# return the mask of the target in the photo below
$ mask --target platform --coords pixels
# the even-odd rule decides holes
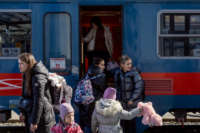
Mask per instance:
[[[11,113],[11,118],[9,119],[7,120],[9,121],[3,122],[0,123],[0,127],[24,127],[25,125],[23,121],[22,123],[19,119],[19,116],[16,112],[12,110]]]
[[[174,116],[173,113],[168,112],[162,116],[163,119],[163,123],[164,127],[166,125],[200,125],[200,114],[199,112],[195,113],[191,112],[188,112],[186,117],[186,121],[182,123],[180,122],[178,122],[176,121]]]

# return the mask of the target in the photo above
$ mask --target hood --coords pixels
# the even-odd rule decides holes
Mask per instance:
[[[120,103],[120,102],[117,101],[112,99],[100,99],[100,100],[96,102],[95,108],[96,112],[104,116],[115,116],[118,112],[122,111],[123,108],[122,107]]]
[[[35,64],[34,67],[32,69],[32,74],[39,74],[48,75],[48,71],[46,67],[45,67],[41,61],[37,63],[36,62],[36,66]]]
[[[103,71],[97,66],[92,65],[92,66],[89,67],[88,71],[88,75],[91,76],[95,76],[95,75],[103,73]]]

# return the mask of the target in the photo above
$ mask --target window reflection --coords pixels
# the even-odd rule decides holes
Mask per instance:
[[[183,16],[175,15],[174,18],[174,30],[177,31],[185,31],[185,16]]]
[[[200,13],[186,13],[182,12],[176,13],[166,13],[166,12],[160,14],[160,31],[158,35],[159,39],[159,45],[158,43],[159,49],[159,55],[162,57],[200,57]]]
[[[190,33],[193,34],[200,34],[200,15],[191,15],[190,18]]]
[[[31,13],[29,12],[0,12],[0,18],[2,22],[1,21],[0,28],[0,57],[17,57],[20,53],[27,52],[31,52],[31,36],[32,32],[31,19]]]

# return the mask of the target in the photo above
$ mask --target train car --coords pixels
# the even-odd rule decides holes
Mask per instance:
[[[199,88],[200,79],[200,1],[196,0],[8,0],[0,0],[0,110],[16,110],[16,106],[21,95],[22,75],[19,73],[17,56],[23,52],[30,52],[34,54],[37,60],[42,60],[47,67],[52,72],[56,72],[64,76],[74,89],[80,77],[86,72],[87,64],[87,60],[84,55],[83,47],[81,44],[81,37],[86,35],[90,27],[90,19],[94,16],[99,16],[102,20],[103,24],[110,27],[112,33],[114,49],[113,57],[116,61],[121,54],[128,54],[133,60],[134,65],[141,71],[142,76],[145,81],[145,87],[146,101],[152,101],[157,112],[162,115],[169,111],[173,111],[177,118],[181,120],[186,118],[187,111],[199,112],[200,106],[198,102],[200,99],[200,86]],[[142,133],[142,130],[137,131]]]

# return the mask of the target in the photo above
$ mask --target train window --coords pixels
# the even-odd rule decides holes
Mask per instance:
[[[158,52],[160,57],[200,57],[200,12],[191,12],[177,11],[173,12],[171,11],[169,12],[165,11],[160,13],[158,17],[159,22],[158,43]]]
[[[31,52],[31,12],[16,12],[9,11],[5,12],[0,12],[0,59],[18,58],[17,57],[18,55],[23,52]]]
[[[72,51],[71,46],[71,19],[69,14],[65,13],[47,13],[44,18],[44,42],[45,50],[44,48],[45,59],[44,61],[46,65],[51,71],[62,72],[67,72],[71,71],[71,55]]]

